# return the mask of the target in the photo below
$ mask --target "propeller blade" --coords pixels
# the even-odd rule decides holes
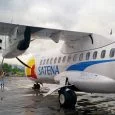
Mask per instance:
[[[21,63],[28,68],[32,69],[31,68],[31,67],[26,64],[17,57],[15,58]]]

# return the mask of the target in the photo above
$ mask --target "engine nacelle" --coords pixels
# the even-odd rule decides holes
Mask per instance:
[[[31,36],[31,31],[30,27],[26,27],[24,32],[23,36],[24,34],[23,38],[24,36],[24,39],[20,41],[17,47],[17,49],[22,50],[20,51],[25,50],[29,47]]]
[[[26,26],[27,27],[23,26],[17,26],[15,27],[10,31],[8,36],[5,36],[2,42],[2,54],[4,58],[13,58],[18,56],[22,54],[26,51],[29,46],[31,37],[31,31],[30,27]]]

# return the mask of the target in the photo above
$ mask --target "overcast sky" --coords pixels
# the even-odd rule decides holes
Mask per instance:
[[[111,28],[115,29],[115,0],[0,0],[0,21],[4,21],[16,23],[33,25],[38,26],[48,27],[53,28],[58,28],[63,29],[74,30],[79,31],[77,30],[86,31],[91,31],[100,33],[104,32],[106,33]]]
[[[92,32],[100,34],[109,34],[111,28],[113,29],[113,33],[114,33],[115,27],[115,0],[0,0],[0,21],[7,22],[17,23],[22,24],[26,24],[36,26],[40,26],[50,28],[56,28],[70,30],[81,31]],[[42,44],[43,44],[43,41],[38,42],[40,43],[33,42],[35,49],[38,47],[40,49],[45,50],[45,49]],[[47,48],[51,48],[49,44]]]

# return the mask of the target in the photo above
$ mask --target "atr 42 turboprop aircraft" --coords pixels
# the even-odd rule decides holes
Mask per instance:
[[[18,60],[26,66],[25,68],[25,72],[28,78],[34,81],[35,81],[34,88],[40,88],[40,84],[43,83],[54,83],[59,84],[59,87],[48,92],[47,94],[49,94],[58,89],[60,105],[66,107],[73,106],[75,105],[77,100],[75,92],[79,91],[83,92],[96,93],[115,93],[115,70],[114,72],[115,64],[115,40],[113,41],[112,39],[104,37],[103,36],[92,33],[78,32],[70,31],[55,29],[51,29],[39,27],[35,27],[23,25],[5,23],[1,22],[0,25],[0,35],[7,36],[3,39],[2,44],[2,52],[3,58],[12,58],[17,57]],[[55,51],[55,49],[49,53],[45,53],[41,55],[33,57],[29,59],[27,64],[26,64],[20,60],[17,56],[18,56],[24,53],[27,49],[32,39],[30,38],[44,39],[44,41],[47,39],[51,39],[56,43],[60,42],[58,41],[63,39],[64,43],[62,47],[59,51]]]

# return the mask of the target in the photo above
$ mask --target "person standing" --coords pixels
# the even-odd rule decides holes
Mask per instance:
[[[4,88],[4,72],[2,70],[0,73],[0,79],[1,89],[3,92]]]

